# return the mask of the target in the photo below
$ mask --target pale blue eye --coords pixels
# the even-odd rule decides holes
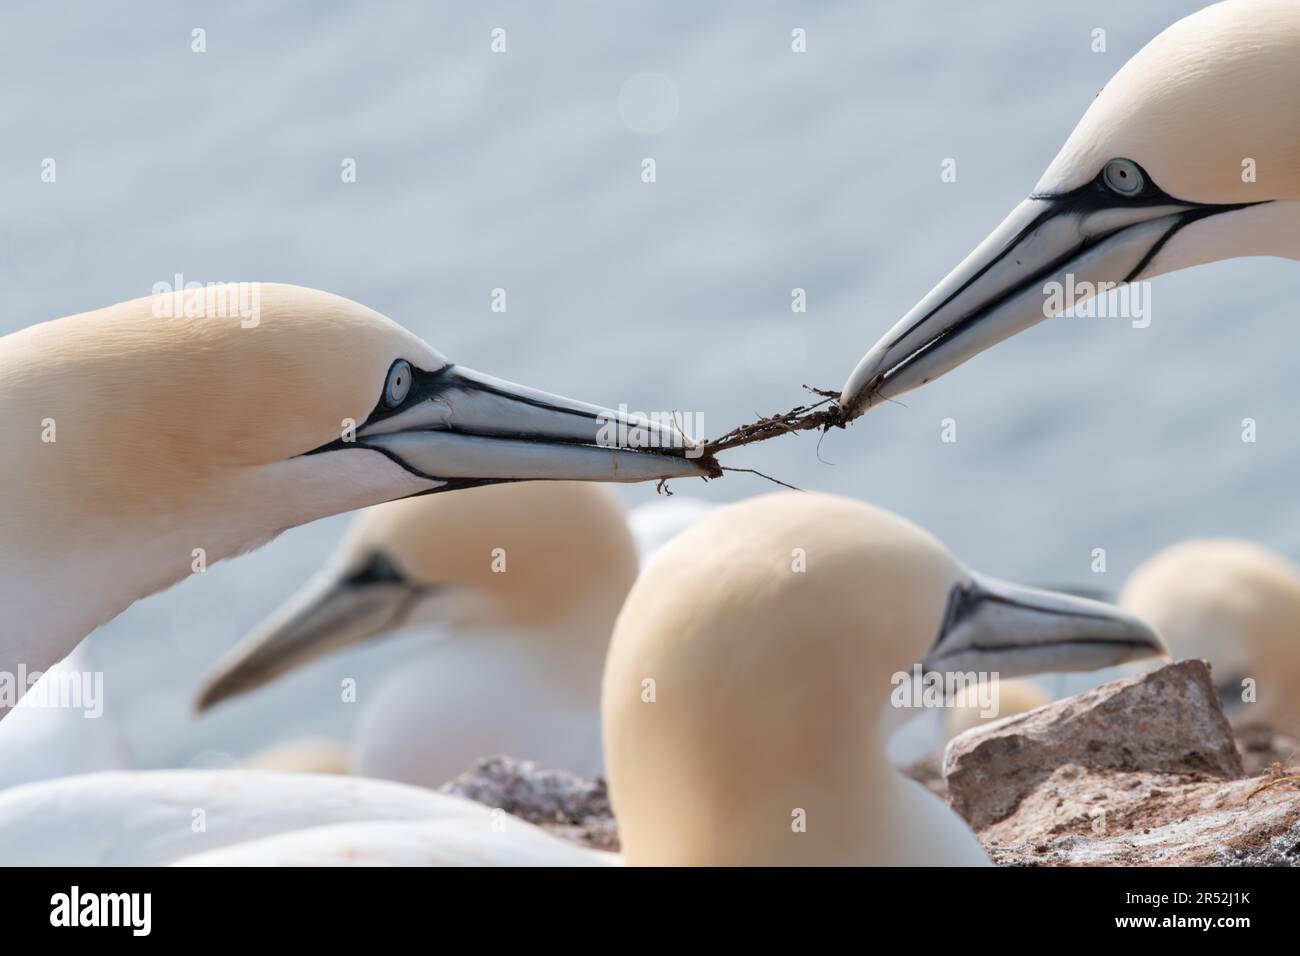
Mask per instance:
[[[1108,188],[1123,196],[1135,196],[1143,190],[1145,182],[1141,168],[1131,160],[1123,159],[1113,159],[1106,164],[1103,171],[1103,179]]]
[[[408,395],[412,384],[413,374],[410,364],[404,360],[399,360],[394,363],[389,372],[385,386],[383,400],[385,405],[389,408],[395,408],[403,403]]]

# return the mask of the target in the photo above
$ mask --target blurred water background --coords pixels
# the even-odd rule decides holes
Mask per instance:
[[[160,2],[84,3],[6,3],[0,14],[0,275],[5,301],[0,332],[147,294],[158,281],[274,280],[321,288],[354,298],[398,320],[459,362],[538,387],[637,410],[685,409],[702,414],[710,435],[800,401],[800,383],[839,388],[861,353],[1026,195],[1105,79],[1160,29],[1201,5],[1197,0],[940,2],[462,3]],[[1300,513],[1287,504],[1300,446],[1287,432],[1300,389],[1292,368],[1300,269],[1279,260],[1240,260],[1156,280],[1148,329],[1120,320],[1051,320],[820,444],[809,434],[742,450],[731,459],[802,486],[868,499],[920,522],[981,570],[1027,581],[1117,590],[1130,569],[1164,545],[1190,535],[1239,534],[1300,555]],[[108,707],[145,765],[215,764],[285,738],[323,733],[345,736],[356,709],[339,703],[339,679],[353,675],[364,689],[429,639],[418,636],[339,656],[196,721],[189,704],[202,671],[313,572],[347,525],[346,515],[310,525],[138,604],[89,638],[107,685]],[[721,502],[770,490],[756,477],[736,475],[706,486],[677,482],[677,492]],[[655,495],[648,484],[619,490],[630,507]],[[494,287],[508,289],[508,313],[489,310]],[[1258,443],[1241,443],[1242,418],[1258,421]],[[507,53],[489,52],[492,28],[506,29]],[[956,418],[958,442],[940,442],[941,420]],[[657,183],[640,182],[642,158],[657,160]],[[807,314],[790,311],[793,288],[807,289]],[[41,183],[43,158],[57,160],[57,184]],[[1107,549],[1107,573],[1091,572],[1093,548]],[[340,182],[341,161],[356,159],[357,183]],[[807,53],[791,52],[793,28],[807,30]],[[192,29],[206,29],[207,53],[191,52]],[[944,159],[957,159],[957,182],[940,182]],[[1091,51],[1095,27],[1107,30],[1107,53]]]

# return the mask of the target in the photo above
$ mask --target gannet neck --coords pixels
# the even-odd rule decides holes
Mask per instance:
[[[178,489],[155,510],[113,515],[59,511],[60,496],[51,493],[8,496],[0,504],[3,550],[0,559],[0,598],[12,624],[0,649],[0,670],[44,670],[70,652],[83,637],[139,599],[162,590],[222,560],[258,547],[289,527],[360,506],[395,487],[406,486],[413,494],[424,487],[394,466],[340,457],[332,473],[302,458],[254,469],[240,470],[223,480],[192,482],[187,494]]]

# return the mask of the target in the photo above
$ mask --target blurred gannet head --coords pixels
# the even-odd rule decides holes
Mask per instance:
[[[1050,702],[1052,698],[1045,689],[1032,681],[1011,679],[995,681],[995,691],[997,704],[996,713],[987,714],[978,694],[967,688],[962,688],[957,691],[956,697],[946,714],[946,728],[948,737],[954,737],[968,730],[986,723],[1027,712]]]
[[[908,802],[885,759],[879,721],[900,676],[920,662],[926,670],[1016,674],[1102,667],[1160,652],[1160,642],[1142,622],[1112,606],[1070,596],[1021,588],[970,573],[931,535],[889,512],[853,501],[815,494],[776,494],[719,509],[667,544],[637,581],[620,612],[608,654],[602,696],[606,765],[626,859],[633,864],[835,863],[914,862],[924,857],[899,844],[907,831],[894,817]],[[791,828],[795,809],[806,811],[806,833]]]
[[[573,656],[586,653],[598,673],[613,620],[637,572],[636,551],[621,508],[604,486],[574,482],[497,484],[449,495],[414,498],[374,507],[358,517],[326,568],[227,655],[206,679],[197,704],[200,710],[260,686],[333,650],[412,628],[443,627],[470,641],[476,633],[511,633],[533,642],[553,641],[575,671],[587,669]]]
[[[154,296],[34,326],[0,339],[0,474],[6,491],[0,507],[0,593],[9,611],[19,659],[34,667],[59,658],[84,634],[131,603],[225,557],[256,547],[287,528],[335,513],[408,496],[495,482],[537,479],[632,481],[672,475],[704,475],[710,466],[672,455],[600,445],[619,422],[642,428],[656,447],[683,447],[671,430],[507,382],[455,365],[385,316],[338,296],[293,286],[260,284],[259,322],[203,316],[202,290],[185,294],[185,303],[160,318]]]
[[[1175,23],[1134,56],[1098,95],[1030,195],[974,251],[871,348],[846,382],[840,401],[852,415],[941,376],[974,355],[1054,314],[1050,289],[1076,288],[1080,302],[1101,283],[1128,283],[1191,266],[1234,257],[1268,255],[1300,259],[1300,6],[1292,0],[1225,0]]]
[[[1290,734],[1300,734],[1300,585],[1300,569],[1279,554],[1246,541],[1224,539],[1184,541],[1157,554],[1128,576],[1121,597],[1122,606],[1146,619],[1161,633],[1175,657],[1209,660],[1222,701],[1235,720],[1267,725]],[[1253,678],[1256,701],[1243,702],[1244,680]]]

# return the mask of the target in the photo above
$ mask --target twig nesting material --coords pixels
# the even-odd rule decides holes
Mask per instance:
[[[714,457],[721,452],[745,445],[768,440],[783,435],[813,429],[843,428],[849,419],[838,403],[839,392],[803,385],[804,389],[820,397],[819,401],[794,407],[789,411],[759,418],[753,422],[734,428],[722,435],[689,449],[675,450],[668,453],[686,456],[688,452],[720,475],[723,470],[749,470],[745,469],[724,469]]]

